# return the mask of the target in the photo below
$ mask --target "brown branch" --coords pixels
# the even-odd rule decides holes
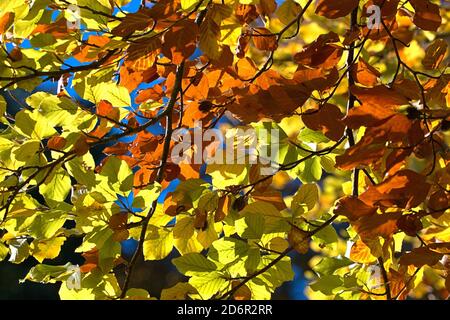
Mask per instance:
[[[176,77],[170,100],[164,113],[166,117],[166,132],[164,140],[163,152],[161,159],[161,165],[158,170],[157,175],[156,182],[161,183],[164,177],[164,170],[168,159],[170,148],[170,144],[173,130],[172,125],[172,120],[174,107],[177,100],[178,95],[182,90],[181,86],[184,70],[184,63],[182,63],[177,67]],[[137,260],[141,255],[149,222],[154,213],[155,213],[158,201],[156,199],[152,204],[150,209],[147,215],[142,222],[142,228],[140,233],[138,245],[134,254],[127,267],[127,271],[126,276],[120,297],[121,298],[125,297],[130,285],[130,283]]]
[[[388,277],[387,272],[384,266],[384,261],[382,257],[381,256],[378,258],[378,262],[380,266],[385,288],[386,293],[385,291],[386,299],[388,300],[392,300],[390,284]]]
[[[347,114],[355,106],[356,98],[352,93],[350,89],[355,83],[351,70],[351,66],[354,62],[355,58],[355,40],[350,44],[350,48],[348,52],[347,63],[347,69],[348,67],[347,75],[349,87],[348,91]],[[352,190],[352,195],[357,197],[359,193],[358,189],[359,185],[359,169],[355,168],[353,171]],[[358,15],[359,5],[351,12],[351,31],[358,29]],[[355,145],[355,141],[352,129],[347,127],[346,132],[350,148]],[[363,48],[364,46],[360,47]]]

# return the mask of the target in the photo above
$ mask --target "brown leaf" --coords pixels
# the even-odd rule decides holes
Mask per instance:
[[[252,38],[254,44],[257,49],[264,51],[273,51],[277,49],[278,45],[277,39],[275,35],[270,31],[265,28],[259,27],[253,29]]]
[[[246,300],[251,300],[251,295],[252,295],[251,291],[248,286],[244,285],[242,285],[233,295],[233,300],[237,300],[241,301]],[[234,281],[233,280],[232,285],[233,288],[240,284],[240,282],[238,281]]]
[[[319,0],[317,6],[316,10],[316,14],[326,17],[330,19],[334,19],[346,16],[349,14],[358,6],[359,2],[358,0],[345,0],[335,1],[323,0]]]
[[[254,5],[238,4],[235,10],[235,15],[241,24],[248,24],[258,18],[258,14],[256,6]]]
[[[345,116],[336,105],[330,104],[328,103],[319,107],[321,108],[316,112],[302,115],[302,120],[307,127],[315,131],[320,131],[327,137],[332,140],[337,141],[342,137],[345,130],[345,125],[341,119]]]
[[[103,150],[103,153],[111,155],[123,155],[127,154],[129,150],[128,149],[130,144],[129,143],[121,142],[117,142],[117,143],[111,146],[107,147]]]
[[[294,61],[300,65],[306,66],[312,68],[318,68],[329,69],[335,67],[341,58],[343,49],[335,44],[340,42],[339,36],[335,32],[331,32],[327,34],[321,35],[312,43],[308,45],[300,52],[294,55]]]
[[[433,251],[426,247],[420,247],[412,250],[412,251],[401,256],[399,263],[403,265],[413,265],[417,267],[421,267],[425,265],[433,266],[438,263],[443,256],[443,254]]]
[[[62,150],[65,146],[67,142],[68,141],[64,138],[59,136],[54,136],[49,139],[47,143],[47,147],[50,149],[58,150]]]
[[[356,220],[364,216],[368,216],[376,214],[377,208],[367,205],[356,197],[351,196],[347,196],[338,200],[338,201],[333,212],[336,214],[342,215],[346,217],[352,221]]]
[[[225,218],[228,214],[230,208],[231,198],[226,195],[224,195],[219,198],[219,199],[217,208],[214,216],[214,220],[215,222],[219,222],[225,219]]]
[[[282,194],[281,192],[273,190],[266,190],[262,192],[255,190],[251,195],[253,199],[269,203],[275,206],[278,210],[282,211],[282,210],[286,209],[286,206],[283,199]]]
[[[269,16],[273,14],[276,10],[277,6],[277,4],[276,0],[260,0],[258,5],[257,6],[258,11],[261,15],[265,16]]]
[[[152,19],[150,14],[151,10],[146,8],[141,8],[138,12],[134,13],[128,13],[122,20],[120,24],[111,30],[111,33],[114,35],[124,37],[128,36],[132,34],[136,31],[142,31],[153,25],[156,22]]]
[[[387,207],[396,206],[403,208],[412,208],[418,206],[426,199],[430,186],[426,181],[426,177],[413,171],[405,169],[398,171],[395,175],[388,178],[380,184],[373,186],[369,186],[368,190],[363,193],[359,198],[369,206],[378,205],[382,205]]]
[[[362,239],[373,239],[379,237],[383,237],[387,239],[391,238],[394,233],[398,230],[397,221],[401,217],[401,212],[376,214],[369,216],[364,216],[360,218],[356,221],[351,223]]]
[[[359,263],[368,264],[374,262],[377,258],[380,252],[372,252],[371,248],[365,243],[361,240],[359,239],[354,243],[353,243],[351,248],[350,250],[350,254],[349,258],[353,261]]]
[[[428,0],[409,0],[415,11],[414,17],[413,21],[415,25],[424,30],[433,31],[437,31],[440,26],[442,22],[442,18],[441,18],[439,10],[439,6],[433,3]]]
[[[207,221],[208,213],[204,210],[197,208],[195,209],[194,210],[195,216],[193,224],[194,226],[194,228],[198,229],[205,230],[207,226]]]
[[[94,248],[89,251],[82,253],[82,256],[85,260],[84,264],[80,267],[80,271],[83,273],[87,273],[98,266],[99,256],[99,252],[97,248]]]
[[[308,233],[299,229],[299,228],[293,226],[289,232],[288,235],[288,240],[290,245],[298,252],[302,254],[304,254],[308,252],[309,248]]]
[[[133,42],[129,47],[127,51],[128,55],[125,61],[130,63],[127,65],[135,71],[144,71],[150,68],[154,65],[157,56],[161,48],[161,38],[153,36],[149,38],[142,38],[138,41]]]
[[[199,29],[197,24],[193,21],[189,20],[185,20],[177,24],[164,34],[162,49],[162,53],[167,57],[172,60],[173,64],[179,64],[186,59],[187,59],[194,53],[196,49],[196,45]]]
[[[427,47],[424,59],[423,59],[422,63],[426,69],[437,69],[442,61],[443,61],[446,55],[448,46],[447,42],[443,39],[437,39]]]
[[[420,220],[420,217],[416,215],[412,214],[406,214],[408,215],[403,215],[398,219],[397,224],[398,228],[404,232],[408,235],[413,237],[421,230],[422,230],[423,226]]]
[[[381,73],[365,61],[364,59],[360,58],[358,62],[352,66],[351,71],[352,75],[356,82],[364,86],[372,87],[376,85],[381,74]]]
[[[87,153],[89,151],[90,147],[85,136],[80,136],[75,143],[73,149],[76,155],[80,157]]]

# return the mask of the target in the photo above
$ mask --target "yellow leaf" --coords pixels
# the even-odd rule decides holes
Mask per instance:
[[[65,237],[56,237],[51,239],[38,241],[39,240],[34,240],[30,246],[32,255],[41,263],[42,263],[44,259],[52,259],[56,258],[59,254],[62,246],[66,239]]]

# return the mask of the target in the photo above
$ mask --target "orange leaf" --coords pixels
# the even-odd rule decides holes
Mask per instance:
[[[15,14],[12,12],[7,12],[0,17],[0,34],[2,34],[6,32],[12,24],[13,23]]]
[[[198,25],[194,22],[190,20],[186,20],[176,25],[166,32],[164,36],[164,41],[162,47],[162,53],[167,57],[172,60],[173,64],[179,64],[183,61],[191,56],[195,52],[198,33],[199,31]]]
[[[390,177],[378,185],[370,186],[359,198],[368,205],[382,205],[388,207],[393,205],[403,208],[412,208],[417,206],[423,202],[426,198],[431,185],[426,182],[426,177],[411,170],[400,170],[395,175]]]
[[[369,216],[375,214],[377,210],[377,208],[367,205],[356,197],[348,196],[338,200],[335,207],[334,212],[336,214],[342,215],[346,217],[351,221],[356,220],[364,216]]]
[[[339,36],[335,32],[331,32],[327,34],[321,35],[312,43],[308,45],[299,53],[295,54],[294,58],[295,62],[301,65],[310,67],[315,68],[319,68],[329,69],[335,67],[341,58],[343,49],[336,44],[340,42]]]
[[[306,126],[311,129],[316,131],[320,131],[327,137],[332,140],[337,141],[341,138],[345,130],[345,126],[341,119],[345,116],[336,105],[330,104],[326,104],[321,106],[317,112],[302,115],[302,119]]]
[[[265,28],[259,27],[253,29],[252,38],[254,44],[257,49],[265,51],[273,51],[277,49],[278,45],[277,39],[275,35],[267,29]]]
[[[101,100],[97,105],[97,114],[108,119],[114,120],[115,121],[119,121],[120,113],[119,109],[112,106],[112,104],[107,101],[103,100]]]
[[[235,68],[239,77],[244,80],[252,78],[257,72],[258,70],[254,63],[250,58],[246,57],[247,58],[239,59],[236,64]]]
[[[422,62],[422,63],[426,69],[437,69],[442,61],[443,61],[446,55],[448,46],[446,41],[443,39],[436,39],[434,42],[427,47],[425,56]]]
[[[128,151],[129,143],[121,142],[117,142],[117,143],[111,146],[107,147],[103,150],[103,153],[111,155],[123,155],[127,153],[128,153]]]
[[[47,147],[50,149],[58,150],[62,150],[65,146],[67,142],[68,141],[64,138],[59,136],[54,136],[49,139],[47,143]]]
[[[359,239],[354,243],[352,245],[349,258],[354,262],[367,264],[376,261],[377,257],[372,252],[369,246],[366,245],[363,241]]]
[[[351,223],[362,239],[374,239],[378,237],[383,237],[387,239],[391,238],[394,233],[398,230],[397,221],[401,217],[401,212],[396,212],[392,213],[388,213],[376,214],[369,216],[364,216]]]
[[[98,59],[99,56],[105,52],[102,48],[111,41],[108,37],[104,36],[90,35],[84,45],[76,49],[73,56],[80,62],[90,62]]]
[[[351,69],[352,75],[356,82],[365,86],[367,86],[371,87],[377,84],[378,83],[378,79],[381,75],[380,72],[366,62],[364,59],[360,58],[360,59],[357,64],[354,64]]]

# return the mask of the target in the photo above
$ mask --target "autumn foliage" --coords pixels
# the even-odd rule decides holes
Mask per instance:
[[[270,299],[275,290],[295,278],[290,258],[308,259],[306,295],[312,299],[366,299],[447,298],[450,293],[450,130],[450,74],[448,70],[450,2],[433,0],[173,0],[146,1],[124,0],[13,0],[0,2],[0,259],[19,264],[31,256],[38,262],[23,280],[59,284],[61,299]],[[194,137],[213,128],[231,138],[248,129],[276,129],[280,134],[275,160],[270,163],[177,163],[174,158],[178,131]],[[167,259],[186,279],[152,296],[135,281],[139,261]],[[68,238],[81,239],[76,252],[84,257],[84,265],[54,264]],[[212,139],[188,148],[187,153],[215,157],[224,146]],[[131,257],[123,256],[124,242],[133,238],[136,246]],[[260,173],[264,166],[275,168],[270,175]]]

